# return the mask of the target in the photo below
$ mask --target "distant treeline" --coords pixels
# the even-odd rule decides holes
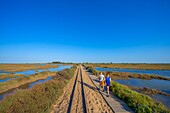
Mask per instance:
[[[103,62],[98,63],[90,62],[78,62],[80,63],[72,62],[62,62],[58,61],[54,61],[51,63],[65,64],[131,64],[135,65],[142,64],[155,64],[162,65],[160,64],[166,65],[170,65],[170,63],[119,63],[109,62],[101,63]]]
[[[51,62],[54,64],[75,64],[77,63],[69,62],[64,62],[56,61]]]

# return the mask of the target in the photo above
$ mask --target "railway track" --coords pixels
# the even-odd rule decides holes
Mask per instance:
[[[83,104],[84,110],[83,108],[84,112],[85,113],[87,113],[87,108],[86,105],[87,107],[86,103],[86,99],[84,90],[84,86],[83,83],[84,85],[82,74],[82,70],[80,68],[81,81],[82,93],[83,100]]]
[[[80,112],[87,113],[86,99],[85,94],[83,82],[82,71],[79,65],[77,72],[73,87],[72,92],[70,98],[68,109],[67,108],[67,113],[73,112],[76,113],[74,112],[78,113]]]

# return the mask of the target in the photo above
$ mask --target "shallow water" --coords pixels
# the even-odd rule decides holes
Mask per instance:
[[[44,69],[30,70],[23,71],[19,72],[15,72],[14,74],[22,74],[26,76],[32,75],[38,73],[48,71],[52,72],[56,72],[61,71],[67,68],[71,68],[73,66],[68,65],[70,66],[63,65],[59,65],[58,68],[52,68]],[[11,78],[8,78],[4,79],[0,79],[0,82],[5,82],[11,80]],[[9,74],[9,72],[0,71],[6,74]]]
[[[36,73],[48,71],[54,72],[61,71],[67,68],[71,68],[73,66],[67,66],[59,65],[58,68],[54,68],[42,69],[32,70],[28,70],[14,73],[17,74],[22,74],[26,76],[28,76]]]
[[[10,90],[6,92],[0,94],[0,100],[1,100],[6,96],[14,93],[15,89],[11,90]]]
[[[26,76],[27,76],[37,73],[33,70],[25,70],[27,71],[15,72],[15,74],[22,74]]]
[[[67,68],[71,68],[73,66],[68,66],[64,65],[66,66],[62,65],[59,65],[58,68],[50,68],[46,70],[48,71],[52,71],[56,72],[61,71]]]
[[[162,76],[170,78],[170,70],[145,70],[133,69],[129,69],[115,68],[106,68],[96,67],[95,69],[99,71],[105,71],[120,72],[127,72],[141,74],[153,74]]]
[[[37,84],[46,82],[52,79],[54,77],[51,76],[43,80],[39,80],[35,82],[30,83],[28,87],[28,88],[32,88],[33,86]]]
[[[0,74],[10,74],[10,72],[5,72],[7,71],[0,70]]]
[[[152,97],[155,102],[159,102],[163,104],[170,110],[170,97],[158,94],[157,95],[151,96],[151,99]]]
[[[6,82],[12,79],[10,78],[6,78],[4,79],[0,79],[0,82]]]
[[[139,79],[131,78],[132,79],[124,80],[114,80],[117,82],[124,85],[130,86],[141,87],[145,87],[153,89],[157,89],[169,94],[170,94],[170,81],[164,80],[160,80],[156,79],[148,80]]]

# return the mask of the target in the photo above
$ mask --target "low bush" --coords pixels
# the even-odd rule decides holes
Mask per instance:
[[[94,75],[97,75],[98,73],[97,69],[96,71],[92,66],[85,66],[86,70]]]

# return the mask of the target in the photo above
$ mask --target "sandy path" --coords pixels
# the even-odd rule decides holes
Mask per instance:
[[[98,91],[96,87],[92,82],[83,68],[82,70],[81,68],[82,72],[83,80],[84,84],[85,94],[86,98],[87,110],[88,113],[112,113],[112,110],[111,109],[107,104],[101,95]]]
[[[82,95],[81,81],[80,70],[81,72],[80,67],[78,71],[78,76],[76,84],[75,91],[73,98],[72,106],[71,109],[71,113],[82,113],[83,112],[83,108]]]
[[[84,89],[86,106],[87,110],[88,113],[108,113],[112,112],[111,108],[109,107],[101,95],[98,91],[97,89],[90,79],[87,74],[83,69],[82,66],[78,66],[77,70],[76,71],[75,75],[70,81],[66,87],[65,87],[63,95],[62,95],[53,107],[54,108],[52,112],[53,113],[65,113],[69,112],[74,113],[83,113],[84,111],[85,105],[83,105],[82,91],[81,84],[82,84],[81,79],[81,75],[82,73],[83,81],[83,85]],[[76,83],[75,88],[75,90],[73,90],[74,86],[75,83]],[[71,108],[69,108],[70,104],[70,99],[71,101]],[[78,75],[77,77],[77,81],[75,82],[76,78],[76,75]],[[70,95],[75,94],[72,96]],[[71,92],[75,91],[74,92],[74,93]],[[70,98],[71,97],[73,98]]]
[[[60,97],[59,98],[55,105],[54,104],[53,109],[51,113],[67,113],[69,103],[70,99],[70,95],[72,94],[72,91],[75,79],[76,79],[76,74],[77,76],[78,69],[77,69],[74,76],[69,82],[67,86],[65,87],[63,95]]]

